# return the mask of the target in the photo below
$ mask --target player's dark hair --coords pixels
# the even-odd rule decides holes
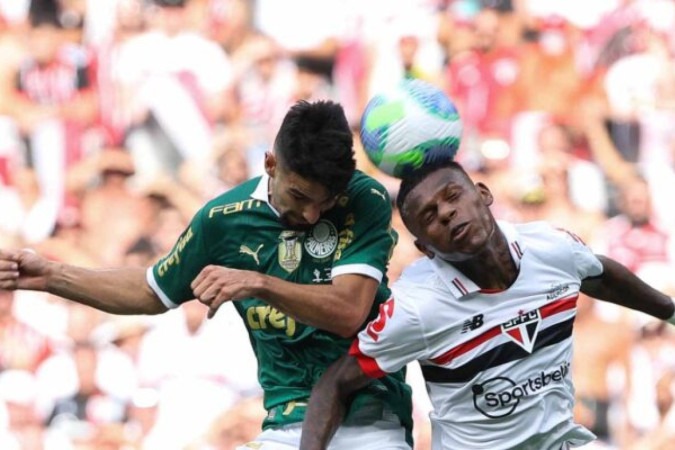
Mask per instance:
[[[331,195],[335,195],[345,190],[354,172],[356,165],[354,154],[352,133],[342,107],[338,104],[331,101],[318,101],[313,103],[298,101],[287,113],[276,137],[274,145],[277,158],[284,168],[309,180],[319,183],[327,188]]]
[[[400,185],[396,200],[396,206],[402,214],[405,201],[410,192],[418,185],[429,175],[441,169],[450,168],[462,172],[468,179],[468,175],[462,166],[458,163],[454,161],[445,161],[443,162],[424,166],[408,175],[403,178]]]

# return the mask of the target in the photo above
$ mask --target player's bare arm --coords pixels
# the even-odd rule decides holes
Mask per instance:
[[[255,297],[265,300],[271,305],[302,323],[346,337],[354,336],[364,323],[373,302],[378,285],[376,280],[367,276],[352,274],[341,275],[334,278],[331,284],[323,285],[295,284],[275,277],[251,271],[232,269],[219,266],[206,266],[191,284],[195,297],[209,307],[209,317],[213,317],[221,305],[227,301]]]
[[[17,289],[43,291],[113,314],[159,314],[167,310],[145,281],[145,268],[96,269],[85,269],[49,260],[30,251],[16,251],[0,250],[0,289],[17,290]]]
[[[372,379],[363,372],[356,358],[350,355],[344,355],[329,367],[314,387],[312,393],[304,421],[300,449],[304,450],[324,450],[342,422],[351,398],[352,394],[368,385]]]
[[[599,276],[585,279],[582,283],[581,291],[589,296],[642,312],[663,320],[672,320],[675,310],[675,305],[671,298],[648,285],[639,278],[628,269],[619,263],[609,258],[598,255],[598,259],[603,263],[603,273]]]

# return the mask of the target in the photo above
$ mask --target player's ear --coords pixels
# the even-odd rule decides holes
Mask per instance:
[[[434,259],[435,253],[424,244],[422,243],[417,239],[415,239],[414,244],[416,248],[430,259]]]
[[[264,163],[265,171],[267,175],[273,178],[274,177],[277,164],[277,161],[275,155],[271,152],[266,152],[265,154]]]
[[[481,182],[477,182],[475,186],[479,193],[483,199],[483,203],[487,206],[489,206],[493,204],[494,198],[490,190],[486,185]]]

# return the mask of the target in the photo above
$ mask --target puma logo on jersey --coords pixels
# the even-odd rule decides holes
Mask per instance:
[[[264,245],[265,244],[260,244],[255,251],[251,250],[248,246],[244,245],[241,245],[239,251],[240,253],[245,254],[252,256],[258,266],[260,263],[258,255],[258,254],[260,250]]]
[[[371,188],[370,191],[372,193],[379,196],[386,202],[387,200],[385,194],[381,192],[374,188]]]
[[[288,403],[287,404],[282,414],[284,415],[288,415],[293,412],[294,409],[298,407],[307,407],[309,403],[305,402],[296,401],[292,401]]]

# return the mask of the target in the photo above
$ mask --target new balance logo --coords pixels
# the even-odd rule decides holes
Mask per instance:
[[[251,250],[248,246],[244,245],[240,246],[239,252],[243,254],[249,255],[253,258],[257,265],[260,265],[258,254],[261,249],[264,245],[265,244],[260,244],[255,251]]]
[[[463,324],[461,332],[463,334],[468,332],[473,331],[483,326],[484,322],[484,318],[483,314],[479,314],[474,316],[470,319],[465,321]]]

